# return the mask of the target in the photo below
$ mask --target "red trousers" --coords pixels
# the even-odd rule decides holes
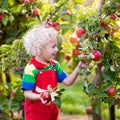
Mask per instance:
[[[25,120],[60,120],[58,119],[59,111],[61,110],[58,109],[54,103],[53,103],[49,105],[42,104],[40,101],[32,101],[26,100],[25,105],[25,111],[24,109],[25,113]]]

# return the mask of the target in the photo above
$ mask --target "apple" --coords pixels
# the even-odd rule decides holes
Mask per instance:
[[[34,0],[29,0],[29,4],[30,3],[34,2]]]
[[[25,103],[26,102],[22,102],[20,105],[20,108],[24,109]]]
[[[39,9],[36,7],[34,7],[32,11],[32,16],[35,17],[39,15]]]
[[[59,27],[60,26],[59,22],[54,22],[53,24],[52,22],[52,27],[56,28],[54,29],[58,31],[60,30]]]
[[[107,91],[108,96],[111,97],[115,96],[116,92],[116,88],[114,87],[108,87],[106,93]]]
[[[29,2],[29,0],[22,0],[22,2],[21,0],[22,4],[28,4]]]
[[[16,95],[16,91],[12,91],[11,96],[11,97],[15,97]]]
[[[43,92],[41,96],[42,97],[44,101],[50,102],[51,100],[51,98],[49,94],[48,96],[48,92]]]
[[[78,47],[82,47],[80,42],[78,41],[77,40],[76,47],[80,48]]]
[[[110,19],[111,19],[115,20],[116,18],[116,13],[115,15],[114,13],[110,15]]]
[[[110,16],[106,16],[103,20],[104,25],[105,24],[109,24],[110,22]]]
[[[86,113],[89,115],[93,114],[92,113],[92,107],[87,107],[86,109]]]
[[[76,30],[76,34],[79,39],[85,32],[85,29],[83,28],[79,28],[81,29]]]
[[[78,42],[78,38],[74,35],[71,35],[70,38],[70,42],[73,43],[77,43]]]
[[[50,21],[46,23],[47,27],[52,27],[56,30],[59,31],[60,30],[59,27],[60,26],[59,22],[50,22]]]
[[[65,55],[65,58],[68,62],[71,58],[71,56],[69,55]]]
[[[101,54],[98,50],[94,50],[96,51],[92,51],[94,52],[92,53],[94,57],[93,60],[95,61],[99,61],[101,58]]]
[[[120,97],[118,98],[116,98],[115,101],[115,105],[120,104]]]
[[[2,21],[2,20],[5,15],[6,14],[2,13],[0,15],[0,21]]]
[[[78,57],[76,56],[80,55],[80,51],[76,49],[72,49],[74,50],[72,52],[73,56]]]

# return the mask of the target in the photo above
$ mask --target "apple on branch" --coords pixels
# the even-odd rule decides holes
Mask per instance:
[[[93,53],[93,61],[99,61],[101,59],[101,55],[100,51],[96,50],[94,51],[93,51],[92,55]]]
[[[114,97],[116,93],[116,88],[111,86],[112,87],[108,87],[106,91],[109,97]]]
[[[75,50],[74,48],[72,52],[73,56],[78,57],[80,55],[80,51],[76,49]]]
[[[79,28],[81,29],[76,30],[76,34],[79,39],[84,33],[85,35],[86,30],[83,28]]]
[[[71,35],[70,38],[70,42],[73,43],[77,43],[79,41],[76,35]]]
[[[70,55],[65,55],[65,59],[68,61],[70,61],[71,57]]]
[[[110,19],[115,20],[116,20],[117,17],[115,13],[114,13],[110,15]]]
[[[2,21],[2,20],[5,15],[6,14],[2,13],[0,15],[0,21]]]
[[[35,17],[39,15],[39,9],[36,7],[34,7],[32,11],[32,17]]]

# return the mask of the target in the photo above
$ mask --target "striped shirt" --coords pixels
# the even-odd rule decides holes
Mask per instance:
[[[53,61],[48,65],[46,65],[35,60],[35,58],[31,58],[33,59],[30,61],[31,62],[27,64],[24,70],[22,81],[22,89],[25,90],[33,90],[35,85],[36,79],[37,76],[39,71],[42,70],[48,70],[53,69],[55,70],[57,75],[57,79],[59,83],[63,82],[63,81],[67,76],[67,75],[63,70],[59,63],[57,61]]]

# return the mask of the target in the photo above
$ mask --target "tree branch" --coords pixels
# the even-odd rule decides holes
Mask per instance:
[[[99,0],[98,3],[97,7],[98,11],[98,17],[101,13],[103,4],[105,3],[105,0]]]
[[[100,85],[102,81],[102,74],[101,70],[102,64],[98,64],[97,67],[97,72],[95,77],[94,80],[95,85],[100,86]]]

